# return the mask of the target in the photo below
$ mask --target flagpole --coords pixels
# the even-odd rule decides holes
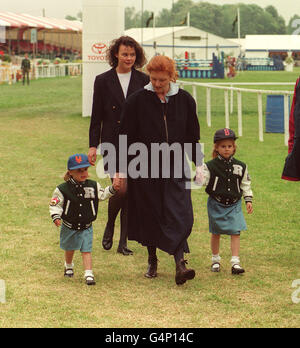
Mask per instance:
[[[141,0],[141,46],[143,46],[143,20],[144,4],[144,0]]]
[[[153,13],[153,45],[155,53],[156,55],[156,44],[155,35],[156,33],[155,34],[156,21],[155,23],[156,19],[154,11]]]
[[[237,11],[238,19],[238,39],[240,50],[241,53],[241,35],[240,20],[240,10],[239,6]]]
[[[175,46],[174,48],[175,42],[175,37],[174,22],[174,0],[172,0],[172,59],[174,59],[175,53]]]

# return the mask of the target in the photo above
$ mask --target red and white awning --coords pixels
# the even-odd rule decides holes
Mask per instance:
[[[10,12],[0,12],[0,26],[20,28],[32,28],[43,29],[56,30],[82,32],[82,23],[79,21],[72,21],[64,19],[59,19],[43,17],[38,17],[27,14],[18,14]]]

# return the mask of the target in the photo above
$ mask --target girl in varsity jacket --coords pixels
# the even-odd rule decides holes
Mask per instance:
[[[87,285],[95,285],[95,281],[92,269],[92,260],[91,253],[92,249],[93,233],[92,222],[96,220],[98,209],[98,202],[109,198],[115,194],[120,188],[120,179],[114,179],[113,185],[109,186],[104,189],[97,182],[88,179],[88,167],[90,166],[87,155],[83,154],[77,154],[70,157],[68,161],[68,171],[65,176],[65,182],[57,187],[54,192],[50,204],[50,216],[57,227],[61,227],[60,238],[60,246],[65,252],[65,264],[64,275],[72,278],[74,274],[73,267],[74,269],[73,258],[75,250],[81,250],[85,272],[85,280]]]
[[[244,273],[244,269],[240,265],[239,253],[240,245],[240,231],[247,229],[241,205],[241,198],[244,197],[248,214],[253,213],[252,202],[253,194],[251,188],[251,182],[246,164],[234,158],[236,147],[235,140],[237,139],[234,132],[230,129],[225,128],[217,131],[214,136],[214,144],[213,159],[205,164],[197,170],[196,183],[206,186],[206,191],[209,196],[207,204],[209,223],[209,230],[211,234],[212,263],[211,270],[214,272],[220,272],[220,263],[221,257],[219,256],[220,238],[221,234],[231,235],[231,250],[232,252],[231,265],[232,274],[239,274]]]

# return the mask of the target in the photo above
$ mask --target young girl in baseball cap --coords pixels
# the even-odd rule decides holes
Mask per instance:
[[[90,165],[87,154],[76,154],[69,157],[67,166],[68,170],[65,176],[65,182],[58,186],[54,192],[50,204],[50,215],[54,223],[57,227],[61,227],[60,236],[60,246],[65,252],[65,263],[64,276],[69,277],[74,277],[74,269],[73,258],[75,250],[81,250],[85,272],[84,276],[87,285],[95,285],[95,281],[92,269],[92,259],[91,255],[93,236],[93,229],[92,222],[96,220],[98,209],[98,203],[113,196],[120,188],[120,178],[115,178],[112,186],[108,186],[104,190],[99,183],[88,179],[88,169]]]
[[[219,254],[220,242],[220,236],[223,234],[231,236],[231,248],[232,254],[231,263],[231,267],[232,274],[239,274],[244,273],[244,269],[240,265],[239,251],[240,247],[240,231],[247,229],[241,205],[241,198],[244,197],[248,214],[253,213],[252,202],[253,194],[251,188],[251,181],[248,172],[248,168],[246,164],[233,157],[236,151],[236,146],[235,141],[237,138],[235,134],[231,129],[226,128],[216,131],[214,138],[213,159],[203,165],[196,175],[196,183],[206,186],[206,192],[209,195],[207,205],[209,221],[209,230],[211,234],[212,263],[211,270],[214,272],[220,272],[220,262],[221,258]]]

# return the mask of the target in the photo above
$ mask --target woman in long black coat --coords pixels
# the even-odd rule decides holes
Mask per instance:
[[[148,269],[145,276],[149,278],[157,277],[157,264],[156,247],[174,256],[176,264],[176,273],[175,280],[178,285],[194,278],[196,272],[192,269],[187,269],[185,265],[184,252],[189,252],[187,240],[191,232],[193,224],[193,211],[191,199],[191,194],[188,184],[189,178],[186,178],[186,158],[182,150],[186,144],[191,144],[192,150],[190,156],[196,165],[200,164],[197,158],[196,148],[199,147],[200,129],[196,111],[195,101],[189,93],[181,89],[173,82],[176,78],[175,62],[166,56],[155,56],[147,66],[150,77],[150,83],[132,95],[126,100],[121,120],[120,135],[127,135],[127,149],[129,154],[126,167],[125,156],[120,156],[119,171],[127,167],[128,185],[128,239],[137,241],[148,248]],[[164,157],[166,151],[158,157],[158,161],[154,160],[154,146],[171,146],[179,151],[169,152],[171,156]],[[139,148],[138,156],[135,157],[129,153]]]

